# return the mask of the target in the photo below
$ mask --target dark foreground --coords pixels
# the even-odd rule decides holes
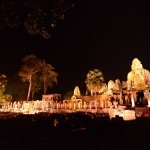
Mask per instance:
[[[76,150],[80,149],[85,150],[96,150],[94,149],[105,150],[109,149],[113,150],[117,149],[122,150],[139,150],[146,150],[150,149],[150,122],[149,118],[140,118],[134,121],[123,122],[122,118],[117,117],[112,120],[111,121],[106,114],[100,115],[80,113],[76,113],[74,114],[43,114],[31,115],[1,114],[0,123],[0,148],[5,150],[9,149],[11,150],[15,149],[38,150],[36,149],[47,150],[60,149],[65,150],[67,149]]]

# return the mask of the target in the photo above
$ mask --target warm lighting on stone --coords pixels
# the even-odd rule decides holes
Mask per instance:
[[[86,102],[84,102],[84,109],[86,109]]]
[[[148,107],[150,107],[150,99],[148,99]]]
[[[71,103],[69,103],[69,109],[71,109]]]
[[[57,109],[59,109],[59,104],[57,102]]]
[[[91,103],[89,106],[90,110],[91,108]]]
[[[131,98],[132,107],[135,107],[135,103],[133,98]]]
[[[136,119],[135,115],[135,111],[133,110],[125,110],[123,114],[123,119],[127,121],[130,120],[135,120]]]
[[[79,109],[81,108],[80,104],[81,105],[79,101],[78,105],[78,109]]]
[[[74,102],[74,109],[76,109],[76,104]]]
[[[110,118],[115,117],[116,115],[124,118],[124,120],[134,120],[135,118],[135,111],[133,110],[127,110],[129,105],[129,108],[132,104],[132,109],[136,109],[136,104],[139,108],[140,106],[145,107],[147,107],[147,100],[148,102],[148,108],[149,106],[150,108],[150,73],[148,70],[144,69],[140,61],[136,58],[137,59],[134,59],[132,63],[131,70],[128,74],[127,77],[127,81],[123,81],[122,84],[118,78],[114,83],[111,79],[107,85],[106,83],[103,87],[103,92],[99,92],[98,96],[95,90],[89,90],[91,91],[91,95],[86,95],[85,97],[81,94],[78,86],[75,87],[74,94],[71,98],[72,99],[63,100],[63,102],[62,103],[58,101],[57,102],[52,99],[47,100],[46,102],[43,98],[43,100],[31,101],[25,102],[27,101],[18,102],[4,103],[4,104],[0,110],[2,112],[11,112],[27,114],[32,114],[40,112],[56,113],[60,113],[64,112],[68,113],[81,111],[84,112],[105,113],[109,114]],[[149,108],[146,115],[148,116],[149,114]],[[122,109],[121,106],[126,107]],[[140,113],[139,116],[143,116]]]
[[[100,107],[104,108],[102,107],[104,107],[104,102],[102,101],[100,101]]]

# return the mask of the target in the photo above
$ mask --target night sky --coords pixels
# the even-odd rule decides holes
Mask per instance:
[[[34,36],[27,33],[26,29],[22,25],[13,29],[6,29],[0,32],[0,73],[4,73],[9,77],[18,72],[21,67],[22,63],[21,59],[27,55],[32,54],[36,55],[38,58],[46,60],[46,62],[51,64],[59,74],[57,87],[56,85],[54,90],[49,90],[48,93],[54,92],[63,94],[68,91],[73,90],[76,85],[78,85],[83,95],[85,94],[85,83],[86,75],[89,70],[96,68],[103,72],[106,84],[110,80],[120,79],[122,81],[127,80],[127,74],[131,69],[131,63],[134,58],[138,58],[142,63],[144,68],[150,70],[150,1],[138,0],[90,0],[83,0],[75,3],[75,7],[66,12],[65,21],[58,21],[56,27],[51,30],[51,39],[45,39],[38,35]]]

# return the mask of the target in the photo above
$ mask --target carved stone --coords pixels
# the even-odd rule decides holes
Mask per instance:
[[[127,78],[128,90],[132,90],[133,89],[137,90],[137,91],[146,89],[146,86],[144,78],[142,73],[143,69],[143,67],[140,61],[136,58],[132,61],[131,70],[132,71],[128,73]]]
[[[81,94],[80,93],[79,87],[77,85],[74,90],[74,94],[75,96],[80,97]]]

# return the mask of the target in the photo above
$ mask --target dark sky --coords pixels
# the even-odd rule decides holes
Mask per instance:
[[[92,0],[83,0],[75,3],[75,7],[66,13],[66,17],[64,21],[59,21],[54,29],[51,30],[51,39],[45,39],[37,35],[38,36],[29,35],[24,27],[21,26],[13,29],[5,29],[4,31],[0,31],[0,72],[10,76],[18,72],[22,64],[22,58],[29,54],[34,54],[39,58],[45,60],[53,66],[59,74],[57,87],[54,89],[59,93],[64,93],[70,90],[73,90],[77,84],[81,90],[85,94],[84,88],[85,86],[84,81],[89,70],[97,68],[103,72],[106,83],[110,80],[114,80],[118,78],[122,81],[127,79],[127,74],[131,69],[131,63],[134,58],[138,58],[142,63],[144,68],[150,70],[150,1],[138,0]]]

